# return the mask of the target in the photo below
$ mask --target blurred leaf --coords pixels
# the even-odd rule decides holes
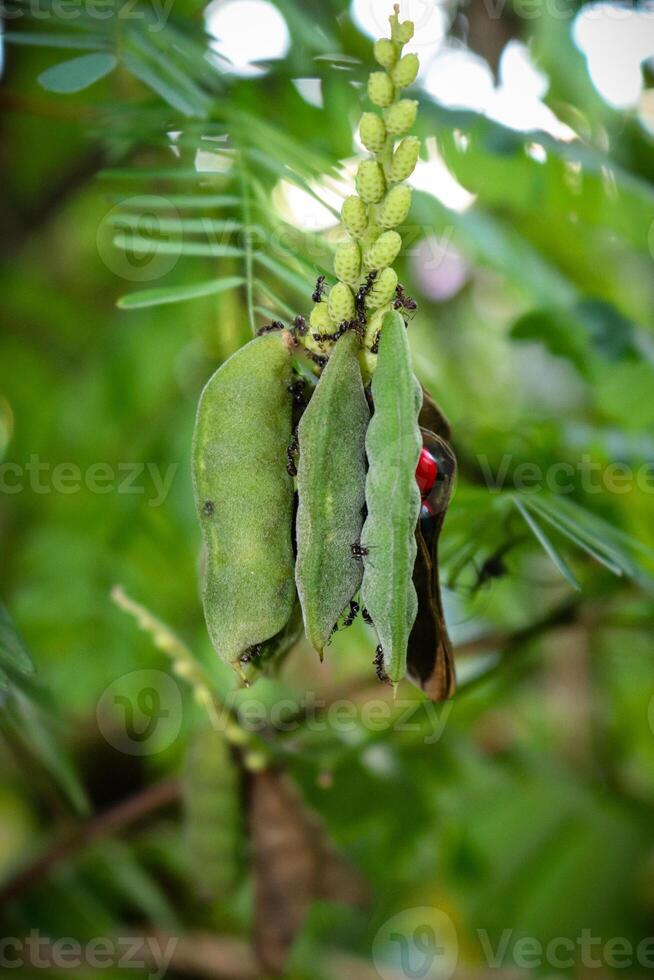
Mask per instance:
[[[534,518],[529,512],[520,497],[516,496],[513,499],[516,507],[535,536],[541,545],[561,574],[572,587],[578,591],[581,587],[578,581],[569,567],[567,563],[539,523]]]
[[[0,601],[0,667],[4,665],[13,667],[24,674],[30,674],[34,672],[34,665],[23,641],[15,627],[4,604]]]
[[[53,93],[68,94],[83,90],[104,77],[114,70],[118,63],[116,56],[111,53],[95,53],[81,56],[58,64],[48,69],[39,75],[38,81],[44,89]]]
[[[240,277],[228,277],[200,283],[166,287],[162,287],[134,292],[121,297],[117,302],[118,307],[125,309],[132,309],[178,302],[212,295],[244,285],[245,280]]]

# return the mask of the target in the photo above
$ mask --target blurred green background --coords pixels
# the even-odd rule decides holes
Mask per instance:
[[[330,268],[340,202],[351,186],[373,36],[384,34],[388,3],[332,0],[118,5],[82,4],[16,4],[3,11],[1,266],[4,327],[0,346],[0,600],[0,955],[16,975],[69,974],[78,949],[77,975],[124,976],[120,942],[131,936],[172,943],[166,975],[241,978],[268,975],[254,960],[249,936],[270,953],[290,892],[311,907],[304,922],[287,925],[288,978],[368,978],[646,974],[654,962],[654,719],[654,433],[654,143],[654,19],[651,6],[406,3],[421,61],[419,134],[424,141],[400,278],[420,306],[408,329],[417,373],[451,420],[461,475],[444,529],[441,556],[447,618],[457,647],[460,692],[450,705],[431,707],[407,684],[394,703],[372,674],[373,637],[360,622],[336,636],[324,664],[300,641],[277,674],[239,693],[209,647],[197,591],[199,539],[190,484],[190,442],[197,398],[210,373],[267,318],[308,312],[313,279]],[[328,837],[368,884],[368,900],[349,909],[294,876],[292,855],[321,849]],[[269,724],[262,734],[224,728],[225,702],[264,713]],[[279,892],[279,909],[252,908],[253,880]],[[264,856],[267,820],[289,844],[277,862]],[[99,966],[88,951],[100,936],[113,950]],[[140,954],[131,972],[144,977],[161,968]],[[32,929],[47,940],[39,955],[24,941]],[[77,942],[66,966],[56,940]],[[320,815],[321,831],[303,816],[305,804]],[[345,881],[330,897],[352,897]]]

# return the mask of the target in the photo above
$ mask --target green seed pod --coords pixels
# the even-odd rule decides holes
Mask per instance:
[[[310,315],[310,326],[317,332],[329,332],[333,329],[334,325],[329,314],[328,304],[326,300],[323,300],[314,306]]]
[[[359,278],[361,267],[361,251],[359,245],[355,242],[354,241],[343,242],[337,247],[334,259],[334,271],[337,277],[341,280],[352,283],[356,282]]]
[[[328,300],[328,306],[330,318],[334,324],[339,325],[344,321],[348,321],[353,319],[355,312],[354,296],[349,286],[342,282],[338,282],[331,289]]]
[[[235,884],[238,870],[238,856],[243,828],[240,810],[240,779],[238,770],[232,759],[228,744],[223,732],[207,728],[194,733],[187,755],[182,782],[183,817],[188,866],[192,871],[197,892],[205,899],[227,899]]]
[[[371,101],[376,105],[383,108],[387,107],[392,103],[395,96],[395,90],[390,76],[385,72],[374,72],[370,74],[368,82],[368,94]]]
[[[293,483],[286,469],[286,451],[292,435],[292,401],[286,388],[291,380],[290,338],[286,332],[266,334],[253,340],[234,354],[216,371],[202,392],[196,420],[193,449],[193,471],[196,506],[206,549],[206,571],[203,584],[203,602],[208,629],[215,649],[227,663],[234,664],[251,647],[265,641],[283,629],[291,615],[294,599],[292,529]]]
[[[398,276],[394,269],[387,267],[374,280],[372,288],[366,297],[365,302],[368,308],[375,310],[387,304],[394,297],[396,288],[398,281]]]
[[[376,41],[373,49],[375,60],[384,68],[389,71],[395,66],[398,58],[398,48],[391,40],[384,38]]]
[[[260,676],[275,676],[285,661],[287,656],[303,635],[303,624],[300,604],[296,597],[292,613],[288,622],[281,631],[262,645],[260,652],[257,656],[252,658],[242,671],[243,676],[248,683],[252,683]]]
[[[355,195],[351,195],[345,199],[341,214],[342,223],[349,234],[355,237],[361,236],[367,227],[368,217],[368,210],[362,199]]]
[[[411,206],[412,194],[411,188],[405,185],[396,185],[389,190],[384,199],[378,218],[381,225],[386,228],[391,228],[402,224],[407,217]]]
[[[382,233],[371,247],[366,255],[366,265],[371,269],[381,269],[393,264],[402,246],[402,238],[395,230],[390,230]]]
[[[414,37],[414,25],[412,21],[404,21],[406,22],[399,23],[394,33],[394,39],[401,44],[406,44]]]
[[[362,115],[359,131],[362,143],[371,153],[379,153],[383,150],[386,140],[386,127],[382,118],[377,113],[367,112]]]
[[[422,397],[421,390],[413,374],[405,326],[400,314],[391,310],[384,316],[376,368],[372,381],[374,411],[366,437],[366,449],[369,465],[366,483],[366,500],[368,512],[361,538],[363,547],[369,550],[364,562],[362,598],[371,616],[383,651],[384,667],[392,682],[397,683],[405,674],[408,639],[417,613],[417,598],[412,579],[416,555],[415,531],[420,510],[420,493],[414,476],[422,444],[418,421]]]
[[[414,124],[417,116],[418,102],[414,100],[403,99],[389,107],[385,114],[386,127],[389,134],[393,136],[400,136],[409,131]]]
[[[393,182],[399,182],[407,179],[412,173],[415,168],[418,159],[420,148],[420,140],[414,136],[406,136],[398,146],[393,155],[391,167],[390,180]]]
[[[410,53],[401,58],[392,70],[391,75],[393,82],[397,88],[404,88],[410,86],[415,80],[417,76],[419,68],[419,60],[417,54]]]
[[[361,199],[367,204],[371,204],[378,203],[383,198],[385,190],[385,180],[383,170],[379,163],[373,160],[364,160],[359,165],[355,179],[357,191]]]
[[[351,546],[360,539],[366,475],[365,434],[370,418],[357,357],[359,345],[356,335],[349,331],[338,341],[298,427],[300,450],[297,482],[298,494],[296,583],[303,611],[306,635],[319,654],[328,642],[334,625],[360,585],[363,567],[352,558]]]

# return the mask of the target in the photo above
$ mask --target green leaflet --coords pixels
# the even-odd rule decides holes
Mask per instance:
[[[300,452],[297,481],[299,501],[297,520],[297,549],[296,580],[303,611],[306,635],[317,651],[321,653],[339,616],[360,585],[362,574],[361,564],[353,559],[351,546],[359,541],[363,519],[366,468],[365,437],[370,415],[365,395],[358,361],[359,341],[354,332],[348,332],[338,341],[298,427]]]
[[[184,810],[184,826],[188,860],[197,892],[205,899],[226,899],[230,897],[236,882],[243,824],[240,808],[239,772],[232,757],[229,745],[223,733],[211,728],[204,728],[195,733],[186,756],[182,785]]]
[[[417,417],[422,404],[422,392],[413,374],[405,326],[400,314],[392,310],[384,318],[380,341],[377,367],[372,380],[374,411],[367,433],[366,445],[369,467],[366,483],[366,499],[368,514],[362,533],[362,543],[369,553],[364,557],[363,600],[372,618],[384,655],[385,671],[392,682],[397,683],[405,674],[408,639],[417,613],[417,600],[412,578],[416,555],[415,530],[420,510],[420,493],[414,476],[422,443]]]
[[[197,415],[193,449],[193,471],[196,506],[205,541],[207,561],[203,590],[204,611],[214,648],[227,663],[235,663],[245,651],[277,634],[289,620],[295,597],[292,538],[293,486],[286,468],[286,450],[292,435],[292,401],[287,389],[292,373],[287,333],[275,333],[256,338],[233,355],[215,372],[202,393]]]

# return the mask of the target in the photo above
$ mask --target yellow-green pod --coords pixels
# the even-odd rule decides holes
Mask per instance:
[[[413,576],[416,553],[415,530],[420,511],[420,493],[414,476],[422,444],[418,416],[422,402],[422,392],[413,374],[404,320],[395,310],[384,315],[376,367],[372,381],[374,412],[367,432],[366,446],[369,468],[366,483],[367,516],[361,536],[364,566],[362,598],[374,624],[383,652],[384,668],[391,681],[396,683],[405,675],[408,641],[418,608]]]
[[[295,598],[292,537],[293,481],[286,468],[286,451],[292,436],[292,400],[287,389],[291,379],[290,337],[285,331],[257,337],[230,357],[212,376],[202,394],[197,414],[193,447],[193,472],[196,506],[206,549],[206,568],[202,590],[205,616],[212,643],[221,658],[234,665],[247,651],[280,632],[290,618]]]
[[[300,451],[297,480],[298,498],[296,583],[302,607],[307,638],[320,654],[328,642],[337,619],[360,585],[363,566],[352,558],[352,545],[359,542],[363,520],[366,472],[365,436],[370,416],[358,363],[359,341],[352,331],[339,339],[298,427]]]

